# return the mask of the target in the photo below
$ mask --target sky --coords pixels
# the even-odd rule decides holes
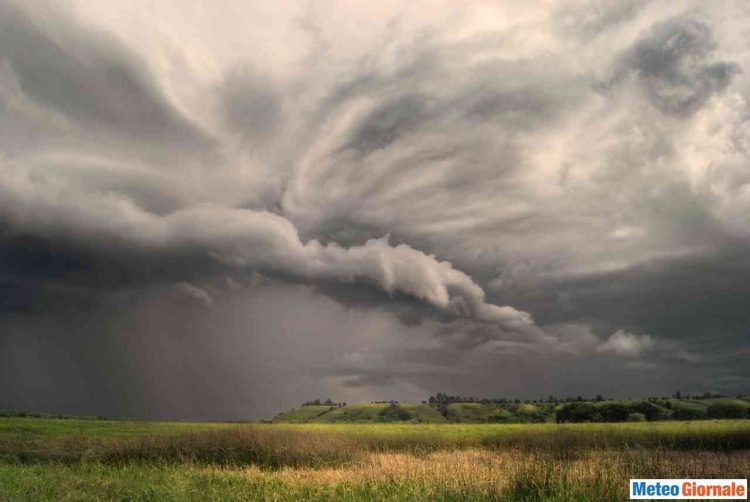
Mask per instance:
[[[267,417],[309,399],[361,402],[384,399],[421,400],[437,392],[484,397],[533,398],[600,394],[621,397],[713,392],[732,394],[750,392],[750,4],[743,1],[337,1],[0,0],[0,409],[137,418],[244,419]]]

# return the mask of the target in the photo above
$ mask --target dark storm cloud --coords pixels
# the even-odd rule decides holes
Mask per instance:
[[[747,246],[727,243],[726,248],[719,252],[701,256],[655,260],[630,269],[580,277],[573,276],[545,282],[545,291],[523,285],[509,288],[513,291],[506,300],[535,312],[545,312],[548,316],[540,315],[538,321],[542,323],[561,322],[583,317],[606,322],[610,328],[620,326],[639,332],[658,333],[680,340],[723,338],[735,334],[747,333],[750,326],[750,313],[746,307],[749,294],[750,266]]]
[[[55,239],[19,234],[11,234],[0,239],[0,274],[6,277],[28,278],[40,281],[60,281],[73,286],[115,288],[123,285],[140,284],[161,280],[174,280],[180,277],[220,274],[223,268],[220,263],[186,249],[161,255],[140,252],[136,249],[112,249],[106,246],[100,247],[82,244],[74,239],[59,238]],[[185,270],[188,265],[192,270]]]
[[[395,14],[375,5],[363,25],[361,7],[337,5],[343,24],[308,8],[300,35],[298,7],[283,6],[273,27],[241,9],[196,10],[186,3],[177,16],[159,16],[135,2],[129,10],[94,9],[77,0],[67,10],[0,0],[0,348],[0,407],[154,417],[237,418],[267,414],[308,399],[329,396],[339,400],[418,399],[440,390],[469,395],[541,396],[550,393],[628,395],[682,391],[744,392],[749,377],[741,356],[747,349],[748,237],[750,134],[746,66],[750,57],[743,30],[748,14],[730,1],[720,10],[705,2],[582,2],[552,11],[541,5],[468,7],[459,15],[445,5]]]
[[[101,166],[80,153],[41,157],[25,152],[6,161],[10,175],[0,188],[3,197],[1,217],[16,231],[38,232],[51,240],[72,232],[99,249],[108,245],[141,253],[168,254],[176,249],[197,249],[221,262],[239,268],[257,268],[285,273],[301,279],[354,278],[376,283],[389,294],[396,291],[415,296],[438,307],[491,322],[517,322],[523,325],[532,325],[529,314],[484,303],[484,291],[466,275],[451,266],[406,245],[391,247],[385,239],[373,239],[347,250],[332,242],[322,247],[317,239],[301,241],[294,223],[280,215],[250,208],[236,208],[222,200],[221,191],[226,191],[239,202],[233,173],[205,181],[199,173],[187,193],[170,201],[170,185],[162,204],[153,203],[159,198],[148,192],[148,184],[156,181],[170,184],[174,180],[154,178],[153,169],[127,166],[113,167],[111,159],[102,159]],[[146,132],[144,138],[155,139],[147,128],[154,127],[161,134],[171,134],[187,121],[158,99],[159,91],[151,85],[122,57],[101,53],[99,46],[74,58],[14,9],[15,16],[2,32],[9,39],[32,45],[31,57],[18,62],[18,50],[7,53],[12,69],[20,75],[20,94],[66,113],[80,126],[91,129],[110,125],[127,140],[135,132]],[[246,140],[249,133],[259,132],[258,124],[265,124],[269,133],[278,114],[271,86],[246,74],[230,74],[222,90],[228,119]],[[111,168],[110,176],[125,182],[105,182],[97,170]],[[203,183],[219,187],[206,200]],[[41,60],[38,66],[51,75],[40,75],[33,64],[34,56]],[[47,77],[60,82],[57,87],[46,88]],[[89,65],[77,66],[82,57],[89,57]],[[91,46],[74,40],[74,48]],[[137,173],[133,179],[128,179],[128,171]],[[202,146],[186,137],[191,146]],[[133,128],[141,120],[145,126]]]

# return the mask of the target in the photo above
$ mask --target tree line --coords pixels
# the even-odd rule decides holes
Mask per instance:
[[[556,423],[608,422],[675,420],[724,419],[739,419],[750,418],[750,407],[730,402],[721,402],[713,403],[705,408],[673,407],[668,400],[663,406],[649,401],[638,401],[624,403],[610,402],[599,405],[587,402],[568,403],[556,410]]]
[[[324,400],[317,399],[304,402],[301,406],[322,406],[337,407],[337,408],[346,406],[348,404],[345,402],[335,402],[328,398]]]
[[[593,397],[583,397],[582,395],[561,397],[550,395],[546,398],[525,399],[500,397],[498,398],[481,398],[470,396],[451,395],[439,392],[432,396],[427,399],[422,401],[423,404],[458,403],[501,404],[509,404],[513,403],[517,404],[562,403],[585,402],[602,402],[610,400],[601,394],[597,394]],[[713,398],[723,398],[732,397],[727,395],[713,392],[705,392],[701,394],[684,394],[680,391],[676,391],[672,396],[651,396],[642,399],[651,402],[668,400],[671,397],[684,400],[699,400]],[[745,398],[750,397],[750,394],[740,394],[733,397],[740,398]],[[383,401],[383,403],[389,402],[390,403],[395,401]]]

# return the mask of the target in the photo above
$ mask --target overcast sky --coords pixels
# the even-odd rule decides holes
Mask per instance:
[[[0,0],[0,409],[149,418],[230,419],[266,417],[308,399],[329,397],[341,401],[424,399],[437,391],[485,397],[536,397],[601,393],[613,397],[705,392],[750,392],[750,4],[744,1],[545,1],[445,2],[357,1]]]

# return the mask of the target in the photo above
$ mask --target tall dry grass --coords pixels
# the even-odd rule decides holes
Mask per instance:
[[[93,437],[80,434],[30,440],[0,438],[0,459],[13,462],[55,462],[66,463],[94,461],[110,464],[133,462],[187,462],[224,465],[257,465],[266,468],[309,466],[322,467],[333,466],[359,461],[363,456],[375,453],[406,453],[418,457],[437,452],[476,449],[495,451],[517,451],[527,455],[542,454],[561,461],[574,461],[595,451],[640,449],[667,451],[701,451],[724,452],[750,450],[750,429],[738,429],[707,433],[695,432],[603,429],[594,431],[562,428],[525,430],[486,436],[442,436],[436,435],[357,433],[265,427],[237,427],[233,428],[206,430],[167,435],[148,435],[132,438]]]
[[[65,488],[73,493],[86,487],[93,494],[103,488],[97,477],[104,474],[109,483],[122,483],[123,493],[134,488],[123,480],[123,476],[161,476],[160,472],[168,472],[186,486],[193,482],[195,491],[206,484],[218,490],[216,498],[287,500],[300,499],[493,500],[626,500],[629,478],[709,478],[746,477],[750,470],[750,439],[744,428],[715,431],[674,429],[657,433],[649,430],[558,428],[533,428],[488,435],[454,435],[352,432],[345,429],[311,430],[276,427],[241,427],[129,438],[72,435],[42,439],[0,438],[0,465],[18,466],[6,471],[8,487],[18,486],[18,476],[42,467],[42,476],[51,473],[46,487],[56,495],[60,481],[53,473],[64,472],[83,477]],[[171,491],[174,481],[162,481],[161,489]],[[29,482],[24,496],[36,490],[37,482]],[[151,482],[141,481],[145,491]]]
[[[543,452],[532,454],[513,449],[504,451],[470,450],[449,452],[441,451],[419,456],[407,453],[371,453],[348,465],[322,468],[285,468],[272,472],[253,466],[243,470],[243,475],[256,482],[275,482],[293,489],[311,488],[337,490],[348,487],[352,491],[364,486],[383,492],[397,486],[397,492],[414,494],[416,498],[443,498],[447,493],[459,498],[474,499],[524,500],[618,500],[627,498],[628,480],[632,477],[695,478],[744,477],[750,470],[750,452],[680,452],[642,449],[621,451],[607,450],[592,451],[575,460],[565,460]]]

